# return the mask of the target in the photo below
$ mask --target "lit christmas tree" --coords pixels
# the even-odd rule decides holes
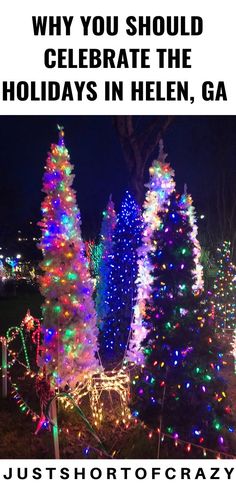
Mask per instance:
[[[141,243],[142,221],[140,210],[131,195],[127,192],[125,198],[122,203],[120,212],[118,216],[113,238],[113,252],[110,258],[110,266],[106,299],[107,315],[100,329],[99,342],[100,347],[99,351],[102,362],[105,369],[110,369],[121,365],[124,357],[128,341],[135,297],[136,297],[136,287],[135,282],[137,275],[137,250]]]
[[[86,255],[87,261],[88,259],[89,268],[91,275],[94,281],[95,286],[99,278],[100,266],[102,255],[102,244],[99,242],[97,245],[94,240],[90,240],[85,242]]]
[[[213,302],[215,322],[218,329],[228,329],[235,330],[236,326],[236,270],[231,259],[231,243],[228,241],[224,241],[221,247],[217,248],[217,255],[216,259],[217,263],[217,276],[214,283],[213,296]]]
[[[146,311],[146,304],[149,299],[153,277],[152,274],[152,265],[150,255],[156,248],[156,242],[153,238],[154,232],[160,228],[163,212],[165,211],[166,203],[175,188],[174,172],[169,163],[165,161],[167,155],[164,151],[162,140],[159,144],[159,153],[158,160],[153,161],[152,165],[149,170],[150,175],[150,179],[147,185],[148,190],[145,198],[143,210],[144,228],[142,235],[142,244],[138,251],[138,276],[136,281],[137,287],[137,297],[134,312],[134,317],[131,327],[131,336],[129,345],[129,349],[127,353],[127,360],[138,364],[142,364],[144,360],[141,348],[141,344],[146,335],[146,328],[143,323]]]
[[[236,331],[235,329],[233,336],[232,342],[231,353],[233,355],[234,361],[234,371],[236,374]]]
[[[0,281],[4,281],[7,275],[7,273],[2,261],[1,259],[0,262]]]
[[[151,292],[144,320],[147,330],[146,338],[143,342],[143,351],[145,355],[145,366],[133,381],[135,394],[133,406],[134,415],[154,428],[160,428],[161,432],[168,434],[174,438],[192,442],[204,447],[218,448],[223,451],[227,448],[228,434],[233,431],[231,410],[226,391],[226,386],[220,372],[224,364],[223,353],[209,318],[205,319],[202,314],[201,298],[193,292],[195,260],[194,244],[191,238],[191,227],[188,214],[181,208],[179,196],[174,192],[170,197],[163,214],[161,224],[152,236],[156,244],[156,250],[149,255],[153,269]]]
[[[45,331],[45,351],[44,358],[48,371],[52,373],[56,385],[62,387],[68,385],[73,388],[77,382],[82,380],[86,374],[97,369],[99,361],[95,358],[97,333],[96,324],[96,317],[92,295],[92,285],[85,256],[85,248],[81,236],[80,223],[80,214],[77,207],[75,193],[71,186],[74,178],[68,152],[64,144],[64,135],[63,128],[60,128],[58,145],[53,144],[48,155],[43,182],[43,191],[46,195],[42,205],[43,220],[39,223],[42,230],[41,240],[39,246],[43,253],[43,260],[41,264],[43,274],[40,278],[40,290],[44,298],[44,303],[42,308]]]
[[[194,261],[193,276],[194,282],[193,286],[193,290],[196,294],[202,292],[204,288],[203,268],[200,262],[201,256],[201,247],[199,241],[197,237],[198,233],[198,226],[197,228],[195,209],[193,205],[193,201],[191,195],[187,193],[185,185],[185,193],[181,197],[179,202],[180,206],[183,211],[183,214],[186,213],[188,217],[188,219],[191,229],[189,233],[189,237],[193,244],[193,253]]]
[[[112,254],[112,245],[113,247],[112,239],[114,231],[116,224],[116,214],[111,196],[110,196],[108,204],[106,209],[103,215],[100,238],[100,243],[101,251],[102,255],[100,260],[98,274],[98,281],[96,291],[96,307],[98,319],[98,324],[101,329],[104,321],[107,315],[108,309],[108,304],[106,304],[106,299],[108,287],[108,280],[110,269],[111,260]]]

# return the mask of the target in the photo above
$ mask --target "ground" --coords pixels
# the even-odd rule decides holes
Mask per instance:
[[[158,448],[158,433],[151,434],[149,429],[133,422],[127,430],[123,425],[116,426],[116,420],[119,415],[119,405],[116,396],[112,394],[112,404],[108,397],[104,399],[107,415],[106,419],[100,429],[95,431],[102,443],[102,447],[90,433],[76,410],[66,411],[61,407],[59,412],[60,444],[60,450],[61,458],[105,458],[109,457],[122,458],[157,458]],[[52,432],[45,430],[35,436],[36,423],[28,416],[21,412],[14,399],[10,396],[5,400],[0,397],[0,458],[54,458]],[[30,292],[18,292],[0,300],[1,308],[1,324],[0,335],[3,335],[9,326],[19,325],[28,308],[35,317],[40,317],[40,310],[41,298],[38,292],[35,290]],[[164,441],[161,445],[160,458],[199,458],[203,456],[202,450],[192,449],[191,453],[186,453],[186,445],[175,447],[172,441]],[[228,359],[228,367],[225,374],[229,382],[230,395],[234,405],[234,409],[236,413],[236,377],[234,373],[234,364],[233,359],[229,354]],[[82,401],[82,408],[85,414],[92,423],[88,397]],[[37,400],[32,402],[37,410]],[[211,453],[206,457],[214,457]]]

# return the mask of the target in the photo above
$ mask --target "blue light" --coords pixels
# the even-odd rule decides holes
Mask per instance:
[[[109,259],[109,264],[107,288],[105,304],[106,308],[106,314],[103,320],[103,327],[100,327],[99,342],[99,351],[104,368],[108,368],[114,366],[122,360],[127,344],[134,303],[137,291],[137,286],[135,283],[138,268],[137,263],[137,249],[141,244],[141,239],[143,227],[141,213],[139,208],[132,196],[127,192],[117,217],[117,221],[112,240],[113,242],[113,250],[112,255]],[[113,351],[107,354],[107,345],[113,347]],[[111,329],[107,332],[108,327]]]

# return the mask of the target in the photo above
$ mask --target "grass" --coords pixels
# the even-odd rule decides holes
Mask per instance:
[[[42,298],[38,291],[34,290],[36,291],[18,293],[14,296],[8,297],[2,297],[0,300],[0,335],[3,335],[10,326],[19,326],[26,313],[29,308],[32,315],[37,318],[41,318],[41,312],[40,307],[42,302]]]

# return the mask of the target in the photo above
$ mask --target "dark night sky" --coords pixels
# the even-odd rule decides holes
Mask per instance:
[[[110,193],[113,193],[114,202],[118,204],[129,182],[128,174],[117,136],[112,124],[112,117],[102,116],[2,116],[0,120],[0,222],[3,230],[17,228],[27,223],[31,218],[35,221],[40,218],[40,210],[42,178],[46,155],[52,142],[57,142],[57,123],[65,126],[65,141],[75,168],[76,178],[73,186],[77,191],[77,197],[82,216],[84,234],[92,236],[97,233],[99,226],[98,219],[107,202]],[[217,180],[222,172],[226,173],[232,186],[236,186],[236,116],[232,117],[198,117],[176,116],[164,137],[165,148],[169,155],[169,160],[176,172],[177,189],[182,191],[185,181],[193,197],[197,210],[201,212],[208,210],[214,218],[216,200]]]

